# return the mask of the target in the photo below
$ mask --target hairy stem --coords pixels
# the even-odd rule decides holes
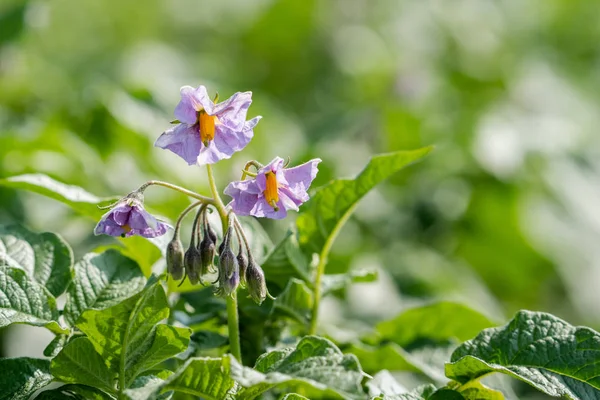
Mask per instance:
[[[233,292],[231,295],[226,297],[228,320],[228,325],[230,349],[231,354],[239,361],[242,362],[241,353],[239,329],[239,323],[237,299],[237,292]],[[214,200],[213,204],[216,208],[219,214],[221,221],[224,235],[228,228],[229,224],[227,212],[219,194],[215,182],[211,165],[207,165],[207,171],[210,189],[212,193]]]
[[[319,307],[320,305],[321,295],[322,277],[324,274],[329,253],[334,242],[342,227],[352,213],[356,205],[356,204],[348,210],[337,223],[327,239],[323,247],[319,256],[319,261],[316,270],[316,275],[314,285],[314,298],[309,330],[309,335],[314,335],[316,332]]]
[[[176,185],[167,182],[155,180],[150,180],[142,185],[137,191],[144,193],[143,192],[146,188],[153,185],[162,186],[179,192],[184,194],[188,196],[199,200],[204,203],[217,206],[215,199],[204,196],[197,193]]]

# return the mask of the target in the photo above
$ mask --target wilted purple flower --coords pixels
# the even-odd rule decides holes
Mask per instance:
[[[253,137],[253,129],[261,118],[260,115],[246,122],[247,111],[251,103],[251,92],[238,92],[223,102],[216,104],[209,97],[206,88],[201,85],[196,89],[187,85],[181,88],[181,100],[175,109],[174,115],[180,123],[162,134],[155,142],[155,146],[172,151],[184,159],[189,165],[200,164],[212,164],[231,157],[233,153],[243,149]]]
[[[283,159],[276,157],[273,161],[259,170],[257,176],[250,180],[232,182],[225,189],[224,193],[234,198],[229,204],[237,215],[250,215],[275,219],[285,218],[288,210],[298,210],[298,206],[305,202],[309,199],[307,190],[318,172],[317,164],[322,160],[314,159],[297,167],[285,169]]]
[[[165,223],[159,221],[144,209],[142,201],[136,197],[127,197],[105,214],[101,218],[94,230],[95,235],[105,234],[115,236],[128,237],[134,235],[139,235],[147,238],[151,238],[163,235],[167,232],[169,226]]]

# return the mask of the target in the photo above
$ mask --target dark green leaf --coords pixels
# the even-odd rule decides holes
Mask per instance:
[[[58,379],[67,383],[76,383],[94,387],[104,390],[110,393],[115,393],[115,382],[116,374],[109,370],[103,359],[95,350],[93,345],[88,338],[80,337],[69,342],[52,361],[51,366],[51,373]]]
[[[307,336],[300,340],[296,347],[273,351],[263,355],[258,359],[254,370],[240,365],[233,359],[231,373],[233,378],[244,388],[237,395],[238,399],[253,399],[268,390],[278,385],[285,384],[286,389],[291,390],[297,386],[303,387],[306,391],[318,393],[329,398],[359,398],[364,396],[361,385],[363,373],[355,356],[351,355],[344,355],[333,343],[326,339],[314,336]]]
[[[65,318],[71,325],[75,324],[81,313],[88,309],[105,309],[118,303],[138,292],[144,287],[146,280],[137,264],[132,260],[124,256],[115,250],[108,250],[100,254],[91,253],[84,256],[75,266],[75,277],[68,291],[65,307]]]
[[[463,396],[458,392],[451,389],[448,389],[445,388],[438,390],[431,395],[431,396],[427,398],[430,400],[465,400]]]
[[[136,378],[132,383],[130,388],[125,391],[125,393],[130,400],[146,400],[150,399],[157,400],[167,400],[171,398],[173,394],[173,391],[168,391],[164,393],[160,394],[159,393],[161,389],[165,384],[165,380],[173,375],[172,371],[166,370],[162,370],[161,372],[155,375],[146,375]]]
[[[35,326],[44,326],[56,333],[69,333],[60,327],[57,321],[58,317],[58,312],[55,298],[42,286],[29,278],[22,269],[0,266],[0,327],[4,327],[15,323],[22,323]]]
[[[362,172],[354,179],[343,179],[335,180],[318,189],[308,202],[302,206],[301,211],[296,223],[298,228],[300,245],[307,254],[320,253],[326,242],[331,241],[353,211],[359,200],[378,184],[406,166],[418,160],[431,151],[431,146],[413,151],[402,151],[374,156]]]
[[[291,278],[296,278],[304,281],[308,284],[310,284],[308,261],[300,249],[297,241],[296,234],[289,230],[286,235],[268,255],[262,265],[267,282],[276,284],[280,288],[284,288]]]
[[[600,334],[587,327],[575,327],[550,314],[526,311],[520,311],[510,323],[502,327],[483,330],[476,338],[461,345],[452,355],[452,363],[446,364],[446,376],[465,385],[491,372],[500,372],[514,377],[528,383],[539,390],[551,396],[562,397],[570,399],[600,399]]]
[[[279,294],[273,304],[273,310],[274,312],[278,311],[290,317],[303,324],[307,323],[313,304],[313,294],[303,281],[293,278],[289,280],[289,281],[283,292]]]
[[[160,283],[156,281],[150,284],[140,293],[112,307],[102,310],[87,310],[80,317],[77,327],[87,335],[97,351],[107,362],[112,371],[124,376],[126,388],[130,385],[137,375],[170,357],[182,352],[187,348],[191,332],[190,328],[180,328],[158,323],[169,316],[169,309],[165,293]]]
[[[28,400],[33,393],[47,385],[52,381],[52,376],[49,371],[49,361],[24,357],[22,358],[0,358],[0,400]]]
[[[2,179],[0,179],[0,185],[13,188],[26,190],[46,196],[66,204],[76,211],[84,215],[97,218],[107,211],[99,210],[97,205],[118,200],[116,197],[110,198],[100,198],[89,193],[79,187],[65,184],[55,180],[44,174],[26,174]]]
[[[381,395],[373,398],[372,400],[425,400],[429,399],[432,394],[436,391],[436,387],[430,384],[426,384],[418,387],[410,391],[401,394],[385,395]]]
[[[203,330],[204,331],[197,331],[192,335],[191,339],[195,346],[199,350],[208,350],[218,348],[223,346],[228,343],[228,337],[220,334],[216,332]]]
[[[462,304],[449,302],[439,302],[406,310],[393,319],[378,324],[376,329],[383,339],[390,340],[402,346],[407,346],[419,339],[426,339],[432,341],[446,341],[453,338],[463,341],[473,337],[481,330],[495,325],[485,316],[471,308]]]
[[[240,221],[250,245],[251,251],[255,259],[259,264],[264,262],[266,257],[271,251],[274,245],[267,233],[256,218],[241,218]]]
[[[55,234],[46,232],[41,234],[33,233],[21,226],[14,225],[10,226],[0,226],[0,264],[22,269],[34,280],[48,289],[53,296],[57,296],[63,293],[71,280],[71,267],[73,263],[73,254],[67,243],[60,237]]]
[[[114,398],[98,389],[88,386],[76,384],[67,384],[56,389],[42,392],[39,396],[36,397],[36,400],[63,400],[67,399],[72,400],[114,400]]]

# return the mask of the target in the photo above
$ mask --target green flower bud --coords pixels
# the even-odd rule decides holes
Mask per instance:
[[[261,267],[251,258],[250,259],[246,271],[245,277],[246,281],[246,285],[249,293],[252,298],[256,303],[260,305],[265,299],[267,295],[267,290],[264,273]]]
[[[195,245],[191,245],[186,252],[184,258],[184,266],[189,280],[192,284],[196,284],[199,282],[203,284],[202,279],[202,262],[200,253]]]
[[[166,254],[167,272],[171,275],[174,280],[178,280],[182,279],[184,270],[184,258],[183,247],[180,240],[178,236],[175,236],[169,243],[167,247]]]
[[[240,279],[242,287],[246,287],[246,279],[245,277],[248,264],[248,260],[246,256],[243,251],[243,247],[240,246],[240,248],[237,257],[236,257],[238,264],[240,276]]]
[[[208,235],[205,235],[198,248],[201,260],[202,274],[205,274],[214,271],[214,267],[213,263],[215,254],[215,244]]]

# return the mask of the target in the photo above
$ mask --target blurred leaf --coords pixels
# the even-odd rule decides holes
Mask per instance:
[[[69,324],[74,325],[81,314],[88,309],[96,309],[101,310],[115,305],[143,289],[146,281],[139,267],[134,261],[115,250],[108,250],[100,254],[92,253],[84,255],[82,260],[75,264],[75,276],[72,284],[69,288],[64,311],[65,319]]]
[[[280,399],[283,400],[310,400],[310,399],[295,393],[290,393],[285,395]]]
[[[22,357],[23,358],[0,358],[0,389],[0,400],[27,400],[38,390],[49,384],[52,380],[52,376],[49,371],[49,361],[38,359]]]
[[[222,358],[191,358],[168,379],[160,389],[172,390],[190,394],[197,396],[215,399],[225,399],[227,395],[233,388],[235,383],[230,376],[231,363],[232,359],[230,355],[227,355]]]
[[[195,332],[192,336],[191,339],[195,346],[199,350],[208,350],[218,348],[228,344],[228,337],[212,331],[203,330]]]
[[[68,333],[57,322],[59,316],[55,298],[48,292],[46,288],[31,280],[22,269],[0,266],[0,328],[16,323],[21,323],[36,326],[43,326],[56,333]]]
[[[55,180],[44,174],[26,174],[2,179],[0,179],[0,185],[13,188],[26,190],[46,196],[66,204],[79,213],[97,219],[107,211],[99,210],[97,205],[117,201],[119,197],[101,198],[87,192],[78,186],[68,185]]]
[[[347,273],[324,275],[322,278],[322,290],[323,294],[330,293],[330,292],[346,288],[354,283],[368,282],[372,282],[377,280],[378,275],[376,270],[362,268],[349,271]]]
[[[427,398],[430,400],[465,400],[461,393],[458,392],[454,390],[445,388],[442,388],[433,393],[430,397]]]
[[[526,311],[520,311],[509,324],[502,327],[483,330],[476,338],[465,343],[455,350],[451,359],[452,363],[446,364],[446,375],[464,385],[485,375],[494,372],[500,372],[524,381],[539,390],[551,396],[562,397],[575,400],[592,399],[600,399],[600,377],[597,367],[600,363],[600,334],[587,327],[575,327],[550,314]]]
[[[148,285],[143,291],[112,307],[104,310],[86,310],[78,320],[77,327],[87,335],[97,351],[106,361],[111,370],[125,376],[125,384],[127,389],[137,375],[159,363],[187,349],[191,332],[190,328],[180,328],[158,323],[169,316],[169,308],[164,290],[158,281]]]
[[[359,398],[364,396],[361,385],[363,374],[357,359],[352,355],[344,355],[333,343],[326,339],[314,336],[307,336],[300,340],[297,346],[269,352],[261,356],[257,361],[254,369],[243,367],[232,359],[231,375],[243,388],[236,394],[239,400],[253,399],[265,392],[281,384],[285,384],[286,389],[292,391],[294,387],[299,386],[316,393],[321,393],[328,398]]]
[[[431,151],[431,146],[413,151],[402,151],[374,156],[360,174],[354,179],[343,179],[335,180],[318,189],[308,202],[302,206],[300,214],[296,222],[298,229],[300,246],[307,254],[320,253],[324,246],[333,239],[354,210],[359,200],[378,184],[406,166],[418,160]]]
[[[297,279],[293,278],[289,280],[287,285],[283,291],[277,297],[273,304],[273,310],[282,312],[286,315],[294,319],[301,324],[307,324],[313,304],[313,294],[304,282]]]
[[[43,352],[44,356],[52,358],[56,356],[62,349],[67,343],[69,339],[69,336],[65,334],[59,334],[47,345]]]
[[[360,360],[362,368],[369,373],[374,373],[383,369],[387,370],[398,371],[423,372],[421,368],[413,363],[411,360],[410,354],[401,347],[394,343],[386,343],[379,346],[371,346],[361,343],[357,343],[352,345],[344,352],[353,354]]]
[[[77,400],[113,400],[114,398],[98,389],[84,385],[74,384],[67,384],[56,389],[42,392],[40,395],[36,397],[36,400],[62,400],[66,399]]]
[[[172,390],[161,394],[157,393],[164,384],[166,379],[173,375],[172,371],[167,370],[163,370],[155,375],[146,375],[136,378],[132,383],[130,388],[124,391],[125,393],[130,400],[147,400],[151,398],[155,400],[167,400],[171,398],[173,394]]]
[[[439,302],[406,310],[393,319],[377,324],[376,329],[382,338],[390,340],[404,347],[409,345],[419,339],[424,339],[436,341],[444,341],[453,338],[463,341],[473,337],[481,330],[495,325],[486,317],[477,311],[463,304],[450,302]]]
[[[374,375],[372,379],[366,382],[366,387],[368,388],[368,392],[370,396],[389,396],[402,394],[407,392],[407,389],[402,385],[391,375],[389,371],[384,369]]]
[[[285,237],[277,245],[266,258],[262,265],[267,281],[276,283],[280,288],[284,288],[288,283],[291,278],[295,278],[300,279],[310,284],[308,261],[300,249],[297,241],[296,234],[289,230]]]
[[[167,246],[172,237],[169,233],[155,238],[145,238],[138,236],[133,236],[125,238],[118,238],[123,247],[118,248],[122,254],[136,261],[145,276],[148,277],[153,273],[152,269],[155,263],[163,256]]]
[[[430,399],[432,395],[436,390],[435,386],[428,384],[427,385],[423,385],[416,388],[411,391],[404,393],[400,394],[386,395],[381,395],[373,398],[372,400],[425,400]]]
[[[257,218],[240,218],[240,222],[248,239],[252,253],[258,263],[263,263],[266,257],[271,251],[274,245],[269,236]]]
[[[110,393],[115,393],[114,383],[115,383],[116,374],[110,371],[102,358],[95,350],[93,345],[88,338],[80,337],[69,342],[51,362],[51,372],[54,377],[66,383],[76,383],[98,388],[106,391]]]
[[[5,226],[0,226],[0,265],[5,265],[23,270],[38,283],[46,287],[54,297],[64,292],[71,280],[71,267],[73,263],[73,256],[71,248],[60,236],[48,232],[37,234],[17,225]]]

